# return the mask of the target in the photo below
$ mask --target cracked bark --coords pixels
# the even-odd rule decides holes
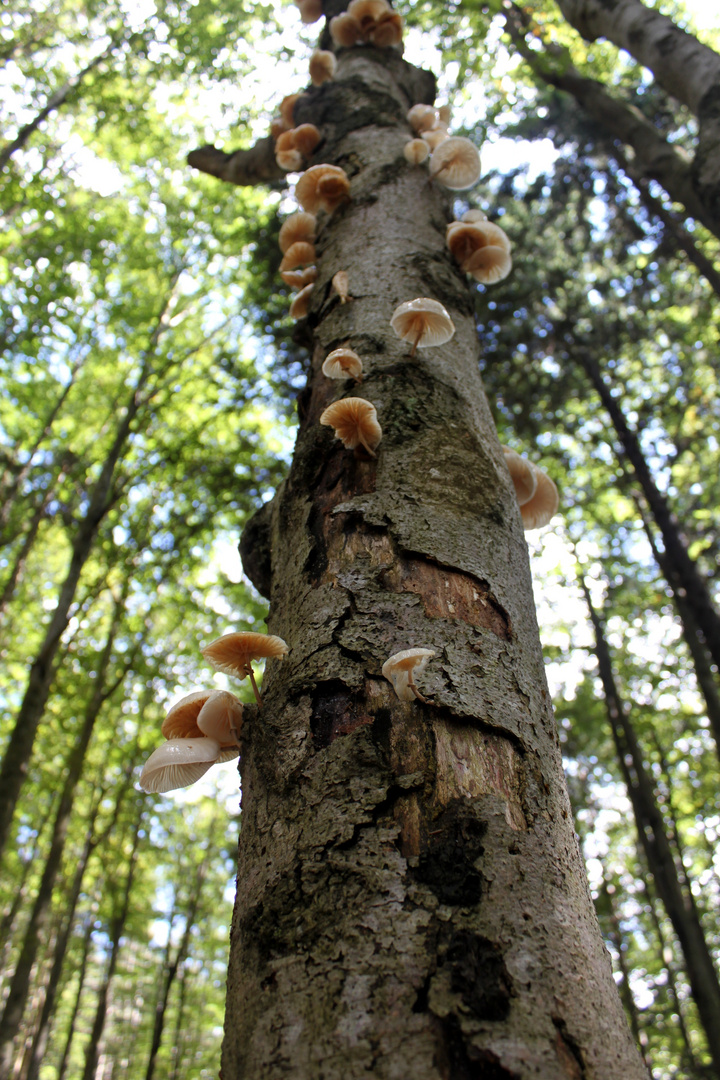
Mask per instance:
[[[291,472],[270,506],[263,508],[243,539],[246,570],[271,599],[269,630],[291,646],[287,660],[267,662],[262,708],[244,726],[242,831],[232,932],[222,1073],[224,1080],[399,1078],[639,1078],[646,1075],[627,1028],[595,916],[573,827],[543,667],[521,520],[478,373],[479,349],[468,286],[444,246],[450,199],[401,156],[410,132],[404,116],[423,80],[394,54],[366,47],[341,52],[336,79],[297,103],[295,120],[314,122],[323,131],[322,158],[345,168],[352,181],[352,201],[320,222],[318,276],[305,329],[312,342],[311,373],[299,404],[301,423]],[[345,341],[363,357],[366,373],[359,392],[377,406],[384,437],[373,461],[346,451],[317,417],[333,398],[359,390],[325,380],[319,371],[326,353]],[[396,304],[424,294],[444,302],[458,328],[452,342],[411,359],[388,325]],[[421,684],[428,703],[398,701],[380,669],[389,654],[414,645],[436,649]],[[353,301],[342,306],[331,290],[332,276],[347,269]]]

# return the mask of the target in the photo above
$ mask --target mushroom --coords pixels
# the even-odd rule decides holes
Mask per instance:
[[[475,222],[451,222],[447,228],[447,243],[454,257],[460,264],[462,270],[472,274],[478,280],[487,284],[500,280],[508,275],[512,267],[512,260],[510,254],[510,240],[501,228],[486,220],[482,220]]]
[[[444,126],[440,126],[421,133],[421,138],[426,144],[430,150],[434,150],[443,142],[449,138],[449,134],[447,130]]]
[[[304,269],[285,271],[281,271],[281,276],[284,282],[294,289],[299,290],[310,284],[314,283],[318,275],[318,269],[314,266],[309,266]]]
[[[312,84],[317,86],[321,85],[325,82],[333,79],[337,64],[336,56],[331,51],[325,50],[315,50],[311,55],[309,67],[309,72]]]
[[[232,745],[239,746],[239,736],[243,720],[243,706],[233,694],[225,690],[219,690],[211,693],[197,716],[197,725],[201,733],[205,736],[215,740],[223,747]]]
[[[429,155],[430,151],[428,144],[421,138],[416,138],[406,142],[403,149],[403,153],[407,161],[412,164],[419,164],[426,160]]]
[[[476,251],[463,268],[468,272],[479,282],[485,284],[492,284],[507,277],[512,268],[512,259],[509,253],[500,246],[496,245],[489,245]]]
[[[350,48],[356,45],[363,37],[362,29],[359,22],[351,15],[347,11],[330,19],[330,33],[333,41],[337,46]]]
[[[237,699],[226,691],[205,690],[194,692],[185,696],[175,703],[168,712],[161,727],[161,733],[167,740],[201,738],[206,735],[215,738],[223,748],[237,745],[237,739],[231,730],[227,728],[212,731],[206,730],[201,721],[204,711],[211,701],[220,695],[224,695],[233,702],[239,711],[240,723],[242,716],[242,709]],[[217,703],[210,707],[210,715],[218,707]],[[230,702],[225,702],[226,708],[230,709]]]
[[[284,255],[294,243],[301,242],[314,243],[316,236],[316,217],[312,214],[302,211],[293,214],[285,220],[280,229],[278,240],[281,251]]]
[[[437,108],[438,118],[440,124],[449,127],[451,121],[452,111],[450,103],[445,103]]]
[[[324,410],[319,419],[320,424],[333,427],[337,438],[341,440],[346,448],[354,449],[361,445],[372,457],[376,456],[374,452],[382,438],[382,430],[378,421],[375,407],[367,400],[354,397],[347,397],[333,403]]]
[[[350,181],[342,168],[328,164],[314,165],[304,172],[296,184],[295,195],[304,210],[314,213],[322,207],[330,214],[339,205],[350,198]]]
[[[414,697],[421,701],[426,703],[427,699],[421,694],[415,685],[414,680],[415,673],[420,674],[424,669],[430,658],[437,654],[434,650],[423,648],[411,648],[392,655],[382,666],[382,675],[391,682],[398,698],[404,701],[412,701]]]
[[[478,209],[470,209],[463,214],[461,220],[464,223],[477,223],[487,220],[487,215],[482,211]]]
[[[290,306],[289,311],[290,316],[297,320],[305,317],[308,312],[310,299],[314,286],[313,282],[303,287],[294,298]]]
[[[294,0],[300,12],[301,20],[304,24],[310,24],[318,20],[322,15],[322,0]]]
[[[280,135],[289,130],[292,126],[292,124],[286,124],[282,117],[280,115],[276,115],[271,120],[270,131],[272,137],[276,142]]]
[[[506,465],[509,471],[514,487],[518,503],[521,507],[531,499],[537,487],[537,477],[535,471],[530,463],[515,451],[503,445],[502,449]]]
[[[257,704],[262,705],[251,663],[266,658],[282,659],[288,652],[287,644],[279,637],[255,632],[235,632],[223,636],[213,641],[202,650],[202,654],[216,670],[241,679],[249,676]]]
[[[458,136],[452,136],[441,142],[432,153],[430,164],[430,172],[432,177],[451,190],[464,190],[474,185],[479,178],[481,169],[479,154],[476,147],[469,139]]]
[[[289,95],[282,99],[280,106],[280,113],[281,117],[288,129],[294,128],[294,108],[296,103],[301,97],[306,96],[301,92]]]
[[[385,48],[397,46],[402,42],[403,30],[403,20],[401,15],[396,12],[390,11],[379,18],[375,27],[369,34],[369,39],[376,47]]]
[[[407,119],[414,131],[418,133],[432,129],[437,125],[438,119],[436,110],[433,106],[425,104],[416,104],[407,113]]]
[[[523,524],[526,531],[540,528],[547,524],[557,511],[559,504],[559,498],[557,489],[554,483],[546,473],[533,463],[529,463],[536,476],[537,484],[535,492],[531,498],[520,507]]]
[[[295,147],[306,158],[310,157],[313,152],[322,139],[321,133],[315,125],[308,123],[300,125],[292,131]]]
[[[327,377],[333,379],[343,379],[352,378],[357,382],[361,381],[363,368],[362,361],[359,355],[349,348],[341,347],[330,352],[323,362],[322,373]]]
[[[340,270],[332,277],[332,285],[340,298],[342,304],[346,303],[352,298],[349,294],[349,278],[346,271]]]
[[[390,324],[398,337],[413,343],[410,356],[414,356],[417,348],[425,348],[440,345],[451,339],[455,331],[454,325],[443,305],[432,298],[416,298],[416,299],[400,304],[393,314]]]
[[[360,26],[364,39],[367,40],[374,30],[378,21],[392,13],[387,0],[350,0],[346,12],[355,19]]]
[[[275,157],[278,165],[284,172],[299,172],[303,167],[305,163],[304,157],[299,150],[291,149],[292,150],[277,151]]]
[[[316,250],[314,244],[304,241],[297,241],[290,246],[285,253],[279,267],[280,272],[297,269],[298,267],[307,266],[314,264],[316,257]]]
[[[200,779],[213,764],[239,756],[237,748],[223,750],[218,742],[211,738],[176,738],[168,741],[152,753],[143,768],[138,784],[144,791],[152,793],[162,793],[175,789],[188,786]]]

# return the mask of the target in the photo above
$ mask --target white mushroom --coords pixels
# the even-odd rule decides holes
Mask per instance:
[[[421,701],[427,702],[414,684],[414,675],[422,673],[430,658],[437,654],[434,650],[423,648],[412,648],[395,653],[383,664],[382,671],[383,676],[391,682],[398,698],[404,701],[412,701],[414,697]]]

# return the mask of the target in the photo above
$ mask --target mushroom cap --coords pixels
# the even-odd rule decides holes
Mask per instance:
[[[316,250],[314,244],[304,241],[298,241],[290,245],[285,253],[279,267],[280,272],[297,269],[299,267],[313,265],[316,258]]]
[[[471,273],[474,279],[483,284],[492,284],[507,277],[512,268],[512,259],[509,253],[497,245],[488,245],[475,252],[462,267],[465,271]]]
[[[449,102],[437,107],[438,119],[441,124],[449,127],[452,116],[452,108]]]
[[[294,108],[296,103],[300,97],[304,96],[302,92],[298,92],[284,97],[280,105],[280,114],[282,119],[290,130],[294,127]]]
[[[304,211],[301,211],[293,214],[284,221],[279,233],[279,245],[281,251],[284,255],[294,243],[302,241],[313,244],[316,236],[316,219],[314,215]]]
[[[281,134],[291,129],[292,125],[290,124],[286,124],[281,116],[277,115],[271,119],[270,132],[273,139],[277,141]]]
[[[487,220],[487,215],[482,211],[478,209],[470,209],[463,214],[461,220],[464,223],[477,223]]]
[[[396,308],[390,323],[397,336],[403,340],[413,342],[417,348],[425,348],[440,345],[451,339],[455,331],[454,325],[443,305],[434,299],[421,297],[401,304]]]
[[[334,76],[337,64],[337,60],[333,52],[326,50],[315,50],[311,56],[309,66],[309,74],[313,85],[321,85],[326,81],[331,80]]]
[[[446,232],[447,244],[453,256],[459,263],[463,271],[471,272],[478,268],[489,275],[485,280],[499,280],[510,272],[512,264],[510,256],[510,240],[501,228],[487,221],[474,223],[455,222],[449,223]],[[480,252],[491,248],[495,249],[495,254],[476,258]],[[497,269],[496,275],[492,276],[493,268]]]
[[[282,658],[288,653],[288,647],[280,637],[254,632],[233,632],[214,640],[202,650],[202,654],[216,670],[243,679],[249,674],[251,661],[267,658]]]
[[[310,24],[318,20],[322,15],[322,0],[294,0],[300,12],[301,20],[304,24]]]
[[[437,127],[421,133],[422,140],[425,141],[430,150],[435,150],[438,145],[449,138],[448,130],[443,126],[437,126]]]
[[[437,125],[438,120],[437,113],[434,107],[430,105],[420,103],[413,106],[406,115],[407,119],[414,131],[418,133],[432,129]]]
[[[281,276],[284,282],[294,289],[300,290],[309,284],[314,283],[318,275],[318,269],[314,266],[310,266],[303,269],[285,271],[281,271]]]
[[[214,690],[200,690],[186,695],[173,704],[167,713],[161,727],[161,733],[166,739],[187,738],[200,738],[203,734],[197,726],[197,718],[201,710]]]
[[[314,288],[314,283],[310,283],[303,287],[296,295],[291,303],[289,310],[290,316],[297,320],[305,317],[308,312],[310,299]]]
[[[559,504],[559,496],[555,484],[545,472],[533,463],[531,463],[532,470],[536,473],[537,485],[534,495],[520,507],[523,524],[526,531],[543,527],[548,523],[557,511]]]
[[[409,163],[414,164],[419,164],[426,160],[429,155],[430,151],[428,144],[422,138],[418,138],[407,141],[403,149],[404,156]]]
[[[242,726],[243,714],[242,704],[233,694],[225,690],[216,690],[209,695],[197,718],[197,725],[202,735],[215,740],[223,747],[235,746]]]
[[[396,46],[401,43],[403,35],[403,18],[398,12],[389,11],[379,18],[374,28],[369,33],[369,39],[376,47],[387,48]]]
[[[350,299],[349,292],[349,280],[348,273],[343,270],[339,270],[333,275],[332,284],[343,303]]]
[[[303,155],[298,149],[291,149],[289,150],[280,150],[276,152],[276,162],[281,169],[286,172],[298,172],[302,169],[305,162]]]
[[[409,676],[422,673],[430,658],[436,656],[436,650],[421,648],[411,648],[392,655],[382,666],[382,674],[392,684],[396,694],[401,700],[411,701],[415,699],[415,695],[409,684]]]
[[[362,361],[359,355],[349,348],[341,347],[330,352],[325,359],[322,366],[322,372],[326,377],[334,379],[343,379],[352,378],[358,381],[361,376],[363,369]]]
[[[182,787],[186,787],[200,779],[209,768],[218,761],[228,759],[221,750],[220,744],[214,739],[203,737],[201,738],[177,738],[169,740],[153,752],[143,767],[139,781],[139,785],[144,791],[152,793],[161,793]],[[236,750],[228,756],[238,756]]]
[[[275,152],[286,152],[295,149],[294,134],[294,129],[288,129],[286,128],[279,133],[275,140]]]
[[[440,143],[432,153],[430,165],[430,174],[450,190],[464,190],[474,185],[480,177],[481,168],[478,150],[469,139],[459,136],[451,136]]]
[[[305,157],[309,157],[313,152],[321,140],[322,136],[318,128],[314,124],[306,123],[298,126],[292,132],[295,148],[301,152]]]
[[[324,410],[319,419],[320,424],[333,427],[337,438],[341,440],[347,449],[354,449],[361,445],[374,457],[374,451],[382,437],[382,430],[378,421],[375,406],[367,400],[355,397],[348,397],[334,402]]]
[[[328,164],[320,164],[307,169],[299,179],[295,188],[295,196],[305,211],[313,213],[322,208],[331,213],[341,202],[349,198],[350,188],[349,179],[342,168]]]
[[[365,38],[375,28],[375,24],[384,16],[391,12],[388,0],[350,0],[346,12],[358,22]]]
[[[343,47],[353,47],[362,39],[363,33],[359,21],[346,11],[330,19],[330,32],[332,39],[336,45]]]
[[[537,487],[537,476],[530,462],[510,448],[503,446],[502,449],[505,461],[511,477],[519,506],[523,505],[531,499]]]

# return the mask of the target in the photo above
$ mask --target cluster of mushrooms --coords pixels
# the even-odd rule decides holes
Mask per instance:
[[[194,783],[214,764],[239,756],[243,711],[240,701],[227,690],[201,690],[188,694],[173,705],[160,728],[167,742],[152,754],[143,769],[139,784],[147,792],[164,792]],[[307,167],[294,186],[300,209],[285,220],[279,234],[281,278],[296,292],[289,314],[297,320],[306,316],[317,274],[315,245],[320,212],[329,216],[351,197],[350,181],[343,169],[326,163]],[[430,179],[454,191],[468,190],[480,179],[479,151],[469,139],[449,134],[450,108],[417,104],[406,115],[413,133],[402,152],[410,166],[427,166]],[[446,227],[448,249],[463,271],[485,286],[504,279],[512,270],[511,247],[507,234],[480,211],[472,209]],[[402,41],[403,19],[383,0],[352,0],[346,12],[330,20],[330,34],[337,47],[350,48],[368,43],[381,47],[394,47]],[[251,663],[266,658],[282,659],[289,650],[281,637],[243,631],[220,637],[201,651],[216,670],[241,680],[249,676],[258,706],[261,701]],[[456,329],[445,307],[434,298],[418,297],[400,304],[389,321],[394,333],[411,346],[407,359],[415,357],[417,350],[440,346],[452,338]],[[383,434],[374,404],[363,398],[351,396],[334,401],[319,417],[320,424],[332,427],[338,440],[358,457],[374,458]],[[544,472],[509,448],[503,448],[526,530],[546,525],[559,507],[557,488]],[[323,134],[312,124],[293,125],[294,106],[301,94],[286,96],[271,123],[278,165],[288,173],[303,169],[321,142]],[[400,701],[427,701],[414,682],[436,652],[426,648],[410,648],[392,655],[381,668]],[[363,359],[346,344],[329,352],[322,365],[322,374],[331,379],[362,383]],[[310,79],[316,87],[334,77],[337,59],[331,51],[314,50],[310,62]],[[304,23],[313,23],[322,16],[322,0],[294,0]],[[342,304],[350,301],[348,272],[339,269],[331,280]]]
[[[243,706],[234,694],[224,690],[199,690],[184,696],[170,708],[161,726],[161,732],[167,741],[150,756],[141,773],[139,784],[145,792],[162,793],[191,784],[200,779],[211,766],[238,757],[240,749],[240,735],[243,719]],[[251,663],[270,658],[281,659],[289,652],[286,644],[280,637],[254,632],[236,632],[219,637],[203,649],[202,654],[215,669],[240,680],[249,677],[257,703],[262,704]]]

